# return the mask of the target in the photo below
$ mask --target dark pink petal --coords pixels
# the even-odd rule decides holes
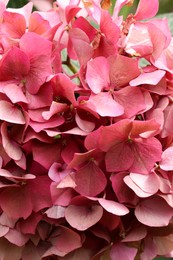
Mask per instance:
[[[67,5],[65,9],[65,14],[67,23],[69,24],[69,23],[76,15],[81,9],[81,8],[75,5]]]
[[[109,64],[110,68],[110,79],[112,87],[117,88],[122,87],[128,85],[130,81],[140,75],[140,70],[138,66],[138,61],[134,59],[129,58],[125,56],[119,55],[116,56],[110,56],[108,59]],[[126,66],[123,65],[126,64]],[[129,72],[130,70],[130,74]]]
[[[159,165],[160,165],[160,168],[166,171],[168,171],[173,170],[173,148],[172,146],[168,148],[162,153],[162,159]]]
[[[143,225],[139,225],[135,227],[126,235],[126,237],[121,241],[126,242],[139,241],[145,238],[147,234],[147,228]]]
[[[119,259],[134,260],[137,253],[137,249],[135,248],[126,246],[124,243],[115,243],[112,247],[110,253],[111,259]]]
[[[109,126],[103,127],[100,130],[100,132],[98,136],[99,138],[99,145],[100,149],[106,152],[107,151],[116,144],[121,146],[122,145],[121,143],[125,140],[127,140],[132,128],[132,121],[131,121],[128,119],[123,119],[125,120],[121,120],[116,123]]]
[[[101,17],[100,24],[100,28],[101,32],[105,35],[108,40],[114,44],[116,44],[119,39],[120,30],[118,26],[113,21],[110,14],[107,10],[103,10],[102,8]]]
[[[14,218],[23,218],[25,219],[31,214],[32,210],[32,203],[29,196],[28,195],[27,188],[26,190],[25,185],[24,185],[20,187],[11,187],[7,188],[1,193],[0,200],[0,205],[3,210],[9,217]],[[26,205],[25,207],[23,206]]]
[[[4,121],[16,124],[25,124],[26,122],[25,118],[21,110],[17,107],[6,101],[2,100],[0,102],[0,120],[4,120]]]
[[[152,3],[152,4],[146,0],[140,0],[137,10],[134,16],[135,19],[138,20],[142,20],[154,17],[157,13],[159,8],[159,1],[157,0],[153,0]]]
[[[40,260],[40,255],[35,245],[31,242],[29,242],[28,244],[27,242],[27,246],[26,244],[22,251],[22,259],[24,260],[28,260],[32,259],[36,260]]]
[[[30,197],[30,199],[32,203],[32,208],[34,212],[37,212],[43,209],[44,208],[50,207],[52,206],[52,202],[50,192],[50,186],[51,182],[48,176],[38,176],[36,179],[28,181],[27,188],[27,197]]]
[[[133,165],[134,161],[134,156],[132,151],[128,143],[124,142],[118,142],[120,143],[116,144],[107,152],[105,157],[106,169],[108,172],[121,171],[125,171],[129,169]]]
[[[59,144],[55,143],[51,145],[50,144],[46,144],[39,142],[35,142],[33,145],[33,157],[35,161],[39,163],[44,167],[47,169],[49,169],[51,165],[55,162],[59,161],[60,155],[60,148]]]
[[[36,229],[38,224],[42,218],[42,215],[39,213],[32,213],[28,218],[24,220],[25,219],[20,219],[22,220],[18,221],[17,226],[17,230],[21,231],[22,234],[33,234],[33,236],[36,232]]]
[[[122,204],[119,203],[115,201],[109,200],[103,198],[99,198],[98,201],[103,208],[107,211],[113,214],[118,216],[122,216],[128,214],[129,212],[128,208]]]
[[[151,197],[153,198],[149,198],[142,201],[138,204],[135,210],[135,216],[137,217],[138,221],[148,226],[155,227],[167,226],[173,214],[173,209],[170,207],[168,205],[162,198],[156,197]]]
[[[57,189],[57,185],[56,183],[52,183],[50,187],[50,191],[52,200],[54,205],[63,206],[68,206],[70,202],[76,193],[72,188],[67,188]]]
[[[102,171],[94,162],[90,161],[90,162],[78,170],[75,175],[75,181],[76,185],[75,190],[81,194],[81,195],[88,196],[95,196],[97,195],[105,189],[107,182],[106,178],[103,172]]]
[[[98,57],[92,60],[87,63],[86,78],[86,80],[91,90],[96,94],[100,93],[103,89],[108,89],[110,84],[109,73],[109,65],[107,59],[104,57]]]
[[[137,201],[138,203],[138,198],[130,188],[125,184],[124,179],[128,174],[127,172],[120,172],[111,175],[110,179],[112,183],[112,187],[115,194],[119,202],[124,204],[124,203],[132,205],[136,205]]]
[[[88,102],[95,106],[95,111],[101,116],[106,117],[104,116],[114,117],[122,115],[124,113],[124,109],[122,105],[117,102],[113,99],[111,94],[107,92],[102,92],[95,95],[91,95],[89,100]]]
[[[74,228],[81,231],[86,230],[90,227],[97,223],[101,218],[103,214],[103,210],[102,207],[97,205],[88,207],[87,206],[83,206],[72,205],[68,206],[65,212],[65,217],[68,223]]]
[[[65,74],[59,73],[54,77],[52,78],[52,82],[53,82],[55,86],[54,87],[55,95],[56,93],[57,97],[62,97],[69,100],[74,106],[77,105],[77,101],[76,101],[74,92],[76,87],[76,86]]]
[[[9,241],[4,238],[1,238],[0,241],[0,258],[3,259],[20,259],[22,254],[22,251],[23,247],[19,247],[15,245],[10,243]]]
[[[13,47],[4,55],[0,62],[0,68],[1,72],[0,76],[0,80],[5,80],[16,79],[21,80],[28,74],[30,67],[30,62],[28,57],[26,53],[18,48],[17,47]]]
[[[67,168],[69,169],[78,167],[79,166],[93,158],[94,158],[95,154],[96,156],[96,151],[97,150],[93,149],[89,151],[84,153],[74,153],[74,155],[72,161],[68,164]]]
[[[82,30],[86,33],[90,40],[91,41],[93,40],[97,32],[97,31],[84,17],[80,16],[73,22],[73,28],[78,28]]]
[[[28,56],[30,60],[30,69],[29,74],[25,77],[26,83],[26,89],[32,94],[36,94],[40,88],[42,84],[46,82],[47,77],[52,73],[50,61],[51,52],[52,48],[52,43],[36,34],[31,32],[27,32],[29,33],[25,33],[22,37],[20,41],[20,47]]]
[[[59,226],[56,231],[52,238],[50,238],[51,243],[61,252],[68,253],[76,249],[81,247],[82,246],[81,239],[80,235],[78,234],[74,231],[68,228],[63,226]]]

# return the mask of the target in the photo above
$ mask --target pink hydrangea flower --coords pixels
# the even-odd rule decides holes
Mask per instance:
[[[167,19],[154,19],[159,7],[159,1],[140,0],[135,14],[130,14],[125,21],[119,14],[123,6],[134,3],[130,0],[117,0],[112,17],[108,11],[110,1],[90,0],[82,0],[32,1],[20,9],[7,8],[8,0],[0,0],[0,214],[0,259],[38,259],[110,259],[149,260],[161,255],[171,257],[173,253],[173,234],[172,230],[173,212],[173,130],[172,126],[173,110],[173,68],[172,64],[173,42]],[[32,13],[33,4],[38,10]],[[147,65],[142,64],[143,59]]]

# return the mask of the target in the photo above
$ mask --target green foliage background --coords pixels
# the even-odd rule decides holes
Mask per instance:
[[[159,17],[167,17],[169,21],[170,29],[171,27],[172,34],[173,36],[173,0],[160,0],[160,6],[158,14]],[[134,13],[138,4],[139,0],[134,0],[134,5],[131,7],[124,7],[122,11],[121,10],[121,15],[123,15],[125,19],[129,13]],[[13,8],[17,8],[21,7],[29,2],[26,0],[10,0],[8,6],[9,7]],[[112,0],[112,6],[110,10],[111,14],[113,9],[113,8],[115,4],[116,0]],[[162,258],[157,258],[154,260],[163,260],[165,259],[170,260],[173,258],[164,258],[160,257]],[[151,1],[153,0],[149,0],[147,1]]]

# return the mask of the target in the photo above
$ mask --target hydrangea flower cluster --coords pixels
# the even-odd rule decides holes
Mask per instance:
[[[159,255],[173,256],[173,45],[173,41],[166,19],[153,19],[158,10],[158,0],[140,0],[136,13],[129,15],[125,21],[118,13],[124,5],[132,4],[132,0],[117,0],[112,17],[108,11],[110,0],[57,0],[49,11],[32,11],[33,4],[31,2],[19,9],[11,9],[6,7],[8,0],[0,0],[0,214],[0,260],[10,259],[17,260],[64,259],[87,260],[107,259],[150,260]]]

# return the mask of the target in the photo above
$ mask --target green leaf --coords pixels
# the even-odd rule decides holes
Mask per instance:
[[[172,34],[173,36],[173,13],[163,13],[165,14],[160,14],[155,17],[158,18],[167,18],[168,19],[168,23]]]

